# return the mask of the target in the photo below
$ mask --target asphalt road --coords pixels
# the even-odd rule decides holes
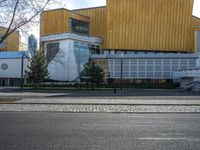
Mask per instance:
[[[21,113],[11,112],[9,113],[0,113],[0,149],[3,150],[134,150],[200,150],[200,114],[105,114],[80,114],[58,113]]]

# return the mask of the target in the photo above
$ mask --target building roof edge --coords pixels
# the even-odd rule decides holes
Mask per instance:
[[[82,10],[93,9],[106,8],[106,6],[98,6],[96,7],[92,7],[84,8],[76,9],[72,9],[72,11],[77,11]]]
[[[63,10],[68,11],[81,16],[89,18],[91,18],[87,16],[73,11],[65,8],[55,8],[57,9],[44,10],[41,14],[45,12],[55,11],[59,10]]]
[[[200,20],[200,18],[196,16],[192,15],[192,17],[193,17]]]

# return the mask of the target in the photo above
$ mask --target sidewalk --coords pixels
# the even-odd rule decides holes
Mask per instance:
[[[171,100],[172,97],[139,97],[119,98],[113,99],[115,98],[87,98],[55,98],[47,99],[43,98],[37,99],[26,99],[18,100],[12,103],[4,103],[0,104],[0,111],[7,112],[55,112],[78,113],[200,113],[200,102],[199,97],[190,97],[190,99],[185,99],[189,97],[175,97]]]
[[[35,99],[24,99],[16,101],[15,103],[20,104],[82,104],[87,105],[85,104],[92,105],[98,104],[103,105],[200,105],[200,97],[195,96],[189,97],[179,97],[181,96],[173,97],[169,97],[171,96],[165,97],[156,96],[152,97],[146,97],[148,96],[144,97],[109,97],[99,98],[101,97],[95,98],[88,97],[76,98],[72,97],[62,98],[53,98],[49,99],[45,98]]]
[[[190,93],[186,93],[168,90],[142,90],[129,93],[117,93],[117,94],[110,92],[65,92],[58,93],[54,92],[33,92],[29,91],[23,92],[15,91],[5,92],[7,91],[0,92],[0,111],[20,111],[43,112],[63,112],[86,113],[200,113],[200,97],[198,94],[194,95]]]

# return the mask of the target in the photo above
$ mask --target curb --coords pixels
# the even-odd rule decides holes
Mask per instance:
[[[134,104],[118,103],[0,103],[0,105],[5,105],[3,104],[10,105],[117,105],[132,106],[200,106],[200,104],[140,104],[138,103]]]
[[[62,113],[71,114],[69,113],[74,114],[133,114],[131,115],[138,114],[162,114],[160,115],[164,114],[162,115],[167,114],[194,114],[199,115],[200,113],[200,112],[119,112],[121,111],[117,112],[91,112],[81,111],[77,112],[69,111],[0,111],[0,113],[58,113],[56,114]]]

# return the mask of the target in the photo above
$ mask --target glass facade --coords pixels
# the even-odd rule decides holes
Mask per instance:
[[[93,54],[101,54],[102,53],[100,47],[101,46],[94,45],[90,45],[90,53]]]
[[[84,21],[82,21],[72,18],[70,18],[70,31],[74,33],[84,34],[89,35],[89,23]]]
[[[74,51],[77,67],[79,75],[82,70],[83,72],[84,66],[87,62],[88,62],[90,54],[89,49],[89,45],[84,43],[76,42],[74,42]]]
[[[47,44],[46,59],[48,64],[53,60],[59,51],[59,43],[50,43],[48,44]]]

